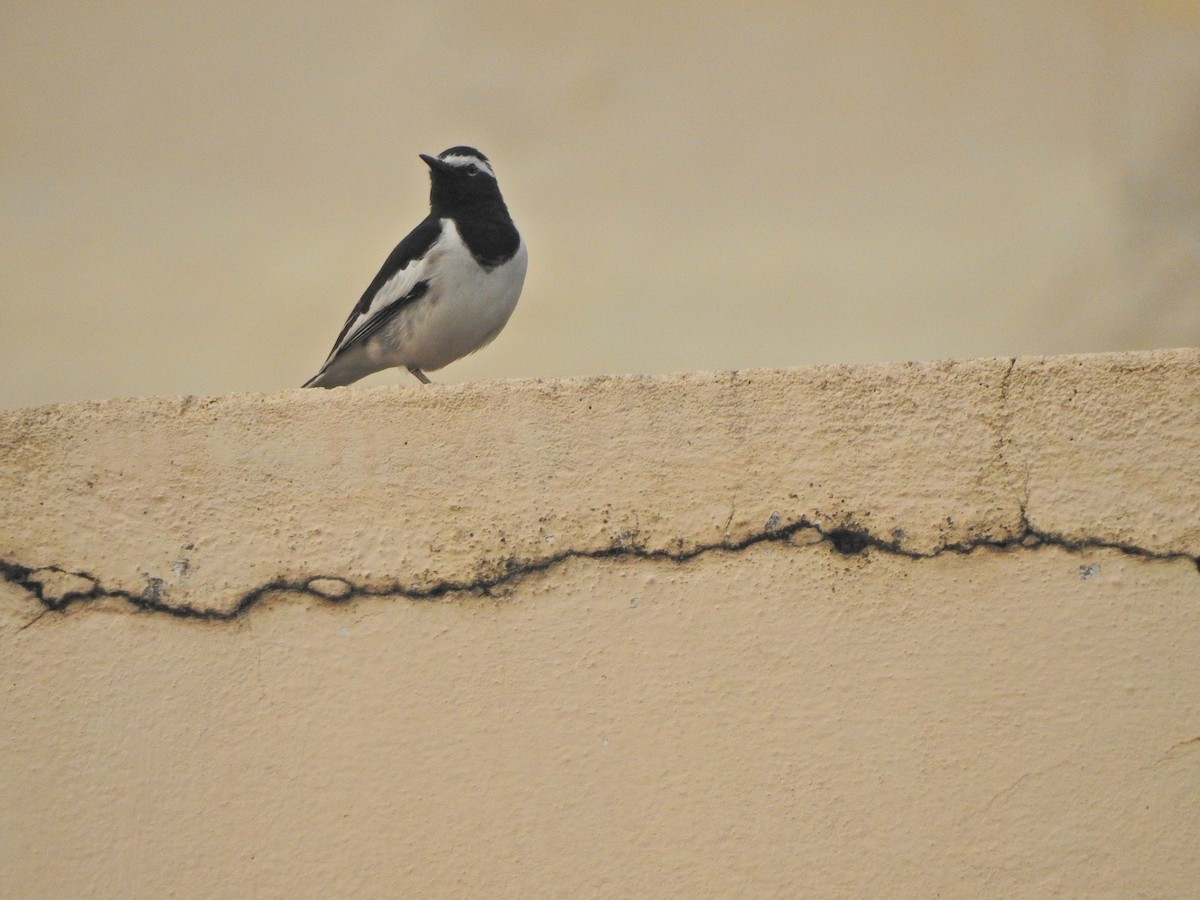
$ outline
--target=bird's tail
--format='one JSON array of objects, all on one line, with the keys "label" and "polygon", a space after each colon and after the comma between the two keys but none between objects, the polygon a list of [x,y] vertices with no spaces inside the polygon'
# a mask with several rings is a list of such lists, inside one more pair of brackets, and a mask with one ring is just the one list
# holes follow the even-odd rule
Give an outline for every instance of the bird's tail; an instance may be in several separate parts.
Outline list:
[{"label": "bird's tail", "polygon": [[356,378],[336,378],[334,372],[324,368],[303,384],[301,388],[330,388],[342,386],[351,383]]},{"label": "bird's tail", "polygon": [[330,365],[337,360],[330,360],[311,378],[303,384],[301,388],[332,388],[347,385],[361,378],[362,374],[349,371],[344,366]]},{"label": "bird's tail", "polygon": [[305,388],[331,388],[348,385],[381,368],[380,366],[373,364],[360,353],[353,350],[349,353],[343,353],[332,355],[314,376],[301,386]]}]

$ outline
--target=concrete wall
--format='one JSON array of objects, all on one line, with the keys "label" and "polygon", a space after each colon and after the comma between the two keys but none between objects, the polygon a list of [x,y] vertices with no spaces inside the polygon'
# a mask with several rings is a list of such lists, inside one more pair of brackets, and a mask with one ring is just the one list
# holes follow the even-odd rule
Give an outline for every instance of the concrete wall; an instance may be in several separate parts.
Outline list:
[{"label": "concrete wall", "polygon": [[20,410],[0,415],[0,871],[6,896],[1155,896],[1194,896],[1200,866],[1200,351],[399,388],[104,402]]}]

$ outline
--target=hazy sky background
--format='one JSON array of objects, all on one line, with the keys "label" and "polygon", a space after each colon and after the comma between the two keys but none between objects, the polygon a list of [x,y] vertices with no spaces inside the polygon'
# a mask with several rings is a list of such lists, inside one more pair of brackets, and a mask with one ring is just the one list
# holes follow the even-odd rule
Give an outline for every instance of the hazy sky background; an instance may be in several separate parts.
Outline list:
[{"label": "hazy sky background", "polygon": [[[512,321],[493,346],[432,376],[442,381],[1094,351],[1200,344],[1200,2],[964,2],[788,3],[673,3],[5,3],[0,18],[0,408],[110,396],[272,391],[296,387],[317,370],[349,310],[388,253],[427,210],[428,171],[416,155],[467,142],[489,154],[530,252],[529,280]],[[389,372],[363,382],[416,384],[407,374]]]}]

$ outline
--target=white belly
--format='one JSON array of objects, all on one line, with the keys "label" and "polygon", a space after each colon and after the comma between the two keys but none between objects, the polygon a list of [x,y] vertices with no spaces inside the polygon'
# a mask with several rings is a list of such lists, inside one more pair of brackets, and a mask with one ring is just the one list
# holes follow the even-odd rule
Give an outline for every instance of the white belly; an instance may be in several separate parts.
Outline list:
[{"label": "white belly", "polygon": [[436,248],[437,258],[429,259],[429,288],[425,295],[381,330],[376,352],[387,358],[389,364],[434,371],[485,346],[497,336],[512,314],[522,289],[527,267],[527,252],[523,239],[512,259],[489,271],[478,265],[462,241],[451,221],[445,220],[445,233]]}]

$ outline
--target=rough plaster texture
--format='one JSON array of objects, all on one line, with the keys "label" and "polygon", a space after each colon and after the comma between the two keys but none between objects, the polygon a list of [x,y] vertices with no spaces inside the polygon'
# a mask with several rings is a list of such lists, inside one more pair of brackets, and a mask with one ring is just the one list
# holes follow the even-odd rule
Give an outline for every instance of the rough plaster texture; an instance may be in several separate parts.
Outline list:
[{"label": "rough plaster texture", "polygon": [[316,392],[75,404],[0,414],[1,867],[11,896],[711,895],[1192,896],[1200,874],[1200,640],[1200,351],[1118,355]]}]

